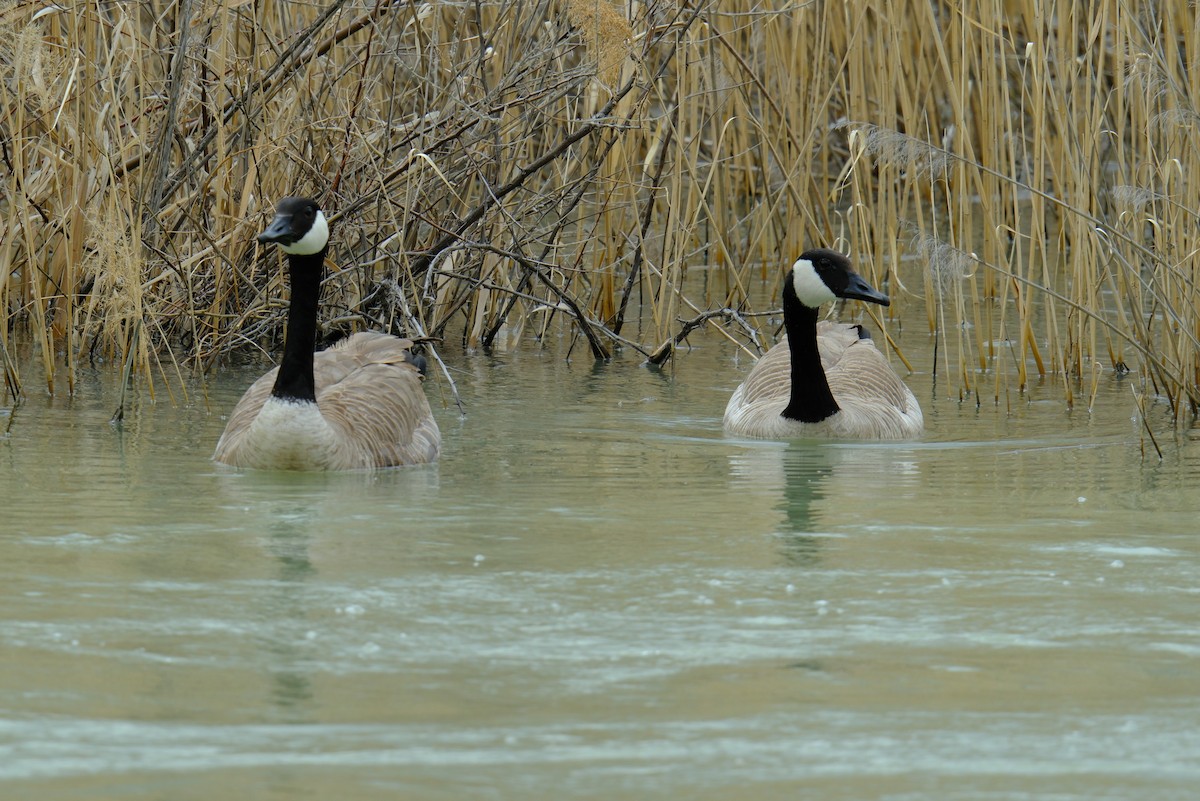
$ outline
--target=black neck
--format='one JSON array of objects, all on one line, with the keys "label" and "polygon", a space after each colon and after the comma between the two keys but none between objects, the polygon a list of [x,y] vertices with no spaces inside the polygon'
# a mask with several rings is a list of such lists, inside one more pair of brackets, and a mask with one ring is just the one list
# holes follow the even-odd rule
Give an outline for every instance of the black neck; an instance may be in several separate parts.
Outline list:
[{"label": "black neck", "polygon": [[785,326],[787,333],[791,364],[791,386],[789,403],[782,413],[784,417],[802,422],[813,423],[819,422],[841,410],[831,391],[821,363],[816,332],[817,310],[801,304],[789,282],[783,293]]},{"label": "black neck", "polygon": [[288,255],[291,292],[284,349],[272,395],[283,400],[315,402],[315,388],[313,368],[320,286],[325,249],[313,255]]}]

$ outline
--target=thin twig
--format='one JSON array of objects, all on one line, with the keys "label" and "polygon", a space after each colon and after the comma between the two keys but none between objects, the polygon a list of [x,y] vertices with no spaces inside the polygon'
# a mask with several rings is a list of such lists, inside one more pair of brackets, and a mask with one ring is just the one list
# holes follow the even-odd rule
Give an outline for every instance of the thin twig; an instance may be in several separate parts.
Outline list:
[{"label": "thin twig", "polygon": [[581,331],[587,339],[594,358],[598,361],[608,361],[612,356],[596,335],[594,330],[598,324],[587,317],[575,299],[566,291],[553,282],[544,270],[542,266],[518,253],[487,245],[480,245],[481,248],[495,253],[516,262],[539,278],[572,314]]},{"label": "thin twig", "polygon": [[672,356],[676,348],[695,330],[716,319],[731,320],[737,323],[748,332],[754,342],[758,341],[752,327],[746,322],[744,313],[731,308],[722,308],[704,312],[688,320],[680,320],[681,328],[676,334],[665,341],[647,357],[646,363],[655,366],[660,366]]}]

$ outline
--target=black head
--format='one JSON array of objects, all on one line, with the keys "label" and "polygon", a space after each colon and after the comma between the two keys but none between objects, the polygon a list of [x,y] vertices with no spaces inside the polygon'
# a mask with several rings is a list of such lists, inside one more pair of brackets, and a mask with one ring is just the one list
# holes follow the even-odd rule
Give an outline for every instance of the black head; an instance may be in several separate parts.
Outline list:
[{"label": "black head", "polygon": [[260,243],[278,243],[285,252],[296,255],[310,255],[322,252],[328,244],[329,230],[323,213],[316,202],[310,198],[287,197],[278,202],[275,217],[269,226],[257,238]]},{"label": "black head", "polygon": [[812,309],[837,298],[861,300],[886,306],[890,304],[889,298],[872,287],[852,269],[849,259],[840,253],[824,248],[805,250],[793,265],[787,284],[800,302]]}]

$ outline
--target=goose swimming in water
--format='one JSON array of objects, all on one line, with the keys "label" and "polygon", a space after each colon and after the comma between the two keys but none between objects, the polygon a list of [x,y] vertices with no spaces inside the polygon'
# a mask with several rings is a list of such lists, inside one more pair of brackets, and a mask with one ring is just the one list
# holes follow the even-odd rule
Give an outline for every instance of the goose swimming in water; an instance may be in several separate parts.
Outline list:
[{"label": "goose swimming in water", "polygon": [[314,354],[320,286],[329,238],[328,222],[315,200],[293,197],[280,200],[273,223],[257,238],[260,243],[277,243],[288,257],[291,291],[284,348],[279,367],[266,373],[249,387],[230,415],[213,457],[218,462],[246,468],[313,470],[344,470],[435,462],[440,452],[440,434],[422,387],[424,359],[412,353],[413,341],[381,333],[359,332],[322,351]]},{"label": "goose swimming in water", "polygon": [[729,433],[762,438],[797,438],[908,439],[923,431],[923,415],[913,393],[899,378],[860,326],[817,321],[818,306],[838,298],[855,299],[887,306],[890,301],[851,269],[849,260],[838,252],[822,248],[805,251],[789,270],[782,289],[786,336],[761,358],[729,400],[722,423]]}]

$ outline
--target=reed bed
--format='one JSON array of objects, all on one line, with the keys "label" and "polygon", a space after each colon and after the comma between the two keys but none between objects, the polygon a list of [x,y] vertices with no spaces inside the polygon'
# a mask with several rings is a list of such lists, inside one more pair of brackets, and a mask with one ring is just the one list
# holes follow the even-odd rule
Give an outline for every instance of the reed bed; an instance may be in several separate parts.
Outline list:
[{"label": "reed bed", "polygon": [[[1052,0],[622,3],[605,0],[497,0],[469,2],[186,0],[57,3],[0,2],[0,362],[11,397],[35,383],[70,393],[81,362],[104,358],[154,386],[241,354],[273,353],[281,337],[286,293],[278,254],[253,242],[279,196],[308,193],[320,199],[336,226],[322,319],[329,338],[363,326],[474,348],[506,348],[539,337],[568,335],[597,360],[624,349],[661,365],[689,335],[725,336],[753,351],[771,342],[781,272],[805,246],[841,247],[896,301],[878,321],[888,342],[937,349],[937,389],[977,403],[1012,404],[1031,380],[1055,380],[1066,404],[1090,405],[1107,376],[1132,372],[1139,409],[1161,400],[1175,423],[1191,421],[1200,405],[1200,305],[1196,285],[1200,198],[1200,24],[1195,3]],[[41,375],[21,374],[32,353]]]}]

